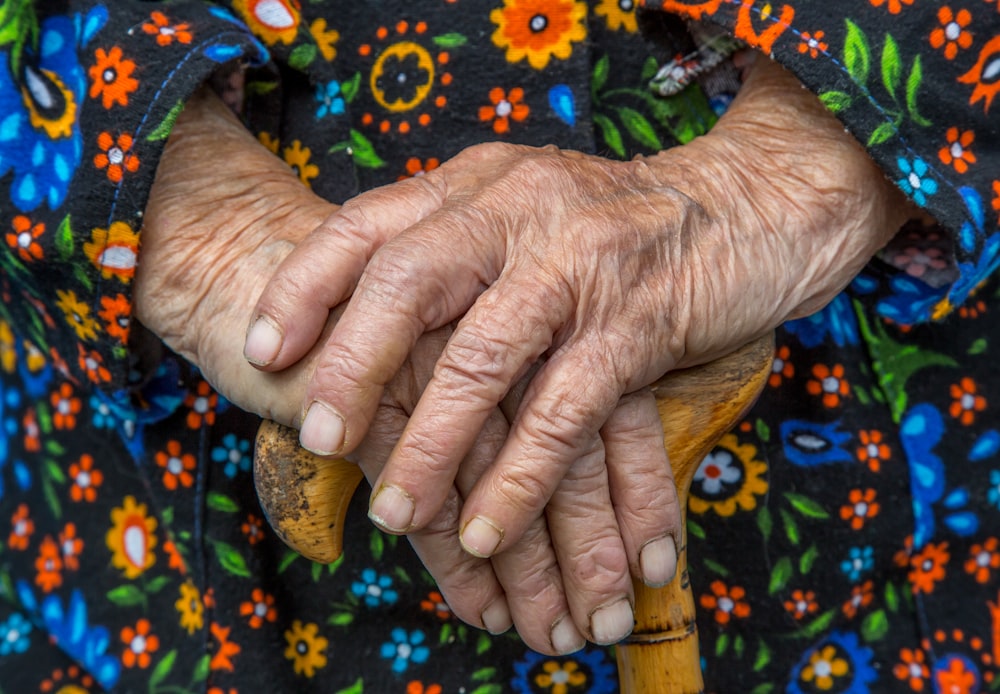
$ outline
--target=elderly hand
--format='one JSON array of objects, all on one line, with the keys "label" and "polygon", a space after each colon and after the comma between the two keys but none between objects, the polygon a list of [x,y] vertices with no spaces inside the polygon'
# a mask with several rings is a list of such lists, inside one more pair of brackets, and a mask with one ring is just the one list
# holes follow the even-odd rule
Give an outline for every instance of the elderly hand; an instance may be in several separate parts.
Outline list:
[{"label": "elderly hand", "polygon": [[[197,365],[209,381],[238,406],[286,424],[295,424],[317,350],[294,367],[275,375],[251,368],[241,357],[233,334],[240,332],[267,277],[302,237],[336,209],[307,190],[286,165],[258,144],[212,94],[192,98],[177,124],[162,159],[146,213],[141,261],[135,289],[136,316],[177,352]],[[545,653],[565,653],[581,648],[586,638],[603,642],[617,641],[632,628],[628,556],[608,494],[602,453],[646,459],[654,479],[668,478],[658,422],[649,422],[643,394],[623,400],[603,440],[596,436],[590,454],[573,467],[549,507],[549,523],[538,518],[509,554],[492,562],[463,552],[457,539],[463,494],[471,490],[479,474],[493,459],[507,435],[507,419],[495,408],[449,490],[439,514],[410,539],[456,614],[472,625],[501,633],[514,622],[527,644]],[[384,392],[358,456],[365,473],[373,480],[396,442],[451,331],[443,329],[424,336]],[[665,582],[673,571],[672,541],[662,536],[670,522],[641,532],[660,538],[659,552],[644,552],[643,566],[652,581]],[[350,257],[327,269],[333,274],[350,274],[359,258]],[[216,163],[248,173],[239,177],[225,176]],[[668,513],[679,513],[675,503]]]},{"label": "elderly hand", "polygon": [[[475,556],[489,556],[514,544],[539,514],[573,463],[588,455],[622,394],[638,390],[672,368],[705,362],[727,353],[789,319],[811,313],[829,301],[898,228],[907,213],[903,199],[831,114],[787,72],[760,58],[731,109],[709,135],[656,156],[620,163],[551,147],[539,149],[495,143],[473,147],[423,177],[358,197],[318,228],[277,270],[253,313],[244,353],[261,368],[277,371],[293,363],[315,345],[330,308],[354,294],[324,348],[306,392],[300,442],[309,449],[328,454],[354,450],[365,435],[384,388],[424,331],[459,321],[404,432],[374,485],[370,515],[391,532],[423,528],[438,512],[465,455],[505,393],[540,358],[546,359],[531,379],[503,447],[466,498],[461,513],[462,543]],[[332,279],[323,269],[343,255],[372,257],[363,273]],[[608,459],[611,480],[625,480],[644,460]],[[617,510],[640,516],[649,509],[626,506]]]}]

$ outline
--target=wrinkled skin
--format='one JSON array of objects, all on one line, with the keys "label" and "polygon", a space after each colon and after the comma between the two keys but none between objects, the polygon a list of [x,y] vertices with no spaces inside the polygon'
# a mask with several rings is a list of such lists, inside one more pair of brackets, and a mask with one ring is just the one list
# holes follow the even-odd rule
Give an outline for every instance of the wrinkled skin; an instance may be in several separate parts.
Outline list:
[{"label": "wrinkled skin", "polygon": [[[508,414],[516,409],[515,397],[489,413],[434,518],[409,537],[457,616],[471,624],[498,633],[514,624],[529,646],[544,653],[566,653],[580,648],[587,639],[610,644],[625,635],[632,627],[630,565],[658,584],[672,575],[679,514],[650,393],[640,392],[624,397],[610,421],[568,473],[551,498],[546,519],[535,518],[512,548],[496,559],[477,558],[463,551],[457,539],[463,498],[496,457],[508,434]],[[256,299],[273,270],[311,230],[335,213],[337,208],[313,195],[284,163],[260,146],[212,95],[202,94],[191,100],[175,127],[162,159],[147,209],[135,293],[135,315],[172,349],[198,366],[209,381],[239,407],[294,426],[321,344],[290,368],[273,374],[254,369],[241,357],[239,340]],[[451,332],[447,327],[424,334],[382,391],[355,457],[373,481],[399,438]],[[640,460],[634,475],[609,483],[604,457]],[[360,273],[365,258],[357,256],[331,272]],[[664,491],[652,498],[645,485]],[[324,316],[327,334],[335,321]],[[225,175],[232,170],[246,172],[240,176]]]},{"label": "wrinkled skin", "polygon": [[[370,516],[390,532],[411,532],[425,527],[438,513],[468,451],[512,385],[536,365],[500,452],[465,495],[459,519],[463,546],[475,556],[503,556],[541,515],[571,467],[594,453],[594,443],[623,394],[637,392],[670,369],[702,363],[728,353],[787,320],[814,312],[830,301],[893,234],[910,212],[903,198],[834,117],[790,75],[766,59],[758,59],[730,110],[707,136],[653,156],[620,163],[575,152],[492,143],[473,147],[421,178],[359,196],[323,222],[279,267],[252,314],[245,354],[261,369],[278,373],[321,344],[303,402],[302,445],[321,453],[351,452],[363,441],[384,389],[424,332],[454,323],[454,329],[399,440],[374,483]],[[607,457],[610,489],[634,472],[635,460]],[[363,273],[330,273],[345,256],[367,259]],[[351,297],[332,333],[321,337],[330,309]],[[645,511],[639,503],[619,505],[619,518]]]}]

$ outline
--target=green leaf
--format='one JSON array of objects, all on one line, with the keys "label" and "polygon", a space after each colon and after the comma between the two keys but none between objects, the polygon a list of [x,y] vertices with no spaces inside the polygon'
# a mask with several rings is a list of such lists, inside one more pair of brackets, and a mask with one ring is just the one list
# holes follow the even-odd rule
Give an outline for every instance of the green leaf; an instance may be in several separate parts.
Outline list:
[{"label": "green leaf", "polygon": [[235,547],[223,541],[213,540],[212,543],[221,566],[228,573],[235,576],[244,577],[250,577],[251,575],[244,558]]},{"label": "green leaf", "polygon": [[728,648],[729,642],[729,637],[727,633],[722,633],[716,641],[715,649],[715,653],[716,657],[720,657],[724,655]]},{"label": "green leaf", "polygon": [[450,624],[446,623],[442,626],[439,637],[439,644],[447,644],[451,635],[452,630]]},{"label": "green leaf", "polygon": [[837,609],[835,608],[823,614],[801,629],[790,635],[794,638],[813,638],[827,629],[837,614]]},{"label": "green leaf", "polygon": [[897,101],[897,90],[901,84],[902,69],[898,46],[891,34],[887,34],[881,57],[881,68],[883,84],[893,101]]},{"label": "green leaf", "polygon": [[972,355],[976,355],[981,354],[985,352],[988,344],[986,338],[979,338],[971,345],[967,352],[968,354]]},{"label": "green leaf", "polygon": [[382,533],[376,529],[374,529],[371,534],[370,541],[370,550],[372,557],[376,562],[380,560],[383,554],[385,545]]},{"label": "green leaf", "polygon": [[621,135],[618,129],[610,119],[596,112],[593,116],[593,120],[600,130],[602,140],[615,154],[621,158],[625,158],[625,151]]},{"label": "green leaf", "polygon": [[466,45],[468,41],[466,36],[457,32],[452,32],[433,37],[432,41],[439,47],[451,49],[460,47]]},{"label": "green leaf", "polygon": [[283,573],[289,566],[301,556],[297,553],[293,551],[287,551],[278,564],[277,573],[279,574]]},{"label": "green leaf", "polygon": [[56,233],[55,242],[55,246],[58,255],[61,260],[65,261],[73,254],[74,248],[74,240],[71,225],[70,216],[66,215],[60,223]]},{"label": "green leaf", "polygon": [[323,563],[316,562],[312,562],[311,569],[311,577],[314,582],[318,582],[322,576],[322,571],[324,567]]},{"label": "green leaf", "polygon": [[348,612],[338,612],[331,615],[327,620],[327,624],[334,626],[348,626],[352,624],[355,618],[353,614]]},{"label": "green leaf", "polygon": [[336,692],[335,694],[363,694],[363,678],[358,678],[353,684],[347,687]]},{"label": "green leaf", "polygon": [[703,559],[702,561],[703,565],[713,573],[723,577],[728,577],[730,573],[726,567],[719,563],[711,559]]},{"label": "green leaf", "polygon": [[759,643],[757,654],[753,666],[753,672],[759,672],[765,668],[771,659],[771,653],[770,649],[765,642],[761,640]]},{"label": "green leaf", "polygon": [[799,570],[800,574],[805,575],[809,573],[815,561],[819,556],[820,552],[815,544],[812,544],[800,558],[799,563]]},{"label": "green leaf", "polygon": [[734,638],[733,645],[733,649],[735,654],[738,658],[742,658],[745,651],[745,641],[742,635],[738,635]]},{"label": "green leaf", "polygon": [[302,44],[293,49],[289,55],[288,62],[289,66],[299,71],[305,72],[309,66],[314,60],[318,54],[318,49],[316,44]]},{"label": "green leaf", "polygon": [[771,433],[770,427],[768,425],[762,418],[757,418],[755,425],[756,432],[761,441],[766,443],[770,441]]},{"label": "green leaf", "polygon": [[346,151],[352,158],[356,165],[368,168],[380,168],[386,164],[376,153],[372,144],[366,137],[357,130],[351,129],[349,146]]},{"label": "green leaf", "polygon": [[609,74],[610,60],[608,55],[604,53],[595,64],[592,72],[590,89],[592,95],[596,96],[599,91],[603,88],[606,83]]},{"label": "green leaf", "polygon": [[160,575],[149,581],[145,586],[145,592],[148,594],[154,594],[158,593],[171,582],[170,576]]},{"label": "green leaf", "polygon": [[702,540],[706,538],[705,532],[701,525],[689,518],[687,521],[687,530],[688,534]]},{"label": "green leaf", "polygon": [[474,672],[470,677],[471,681],[478,682],[494,678],[496,675],[496,667],[484,667]]},{"label": "green leaf", "polygon": [[487,684],[479,687],[472,691],[471,694],[502,694],[503,690],[500,685],[496,684]]},{"label": "green leaf", "polygon": [[648,148],[658,151],[663,148],[662,144],[653,127],[645,116],[633,109],[626,107],[618,107],[617,113],[629,134],[635,139],[643,145]]},{"label": "green leaf", "polygon": [[758,685],[752,690],[750,694],[771,694],[774,689],[774,683],[764,683],[759,685]]},{"label": "green leaf", "polygon": [[62,508],[60,498],[53,485],[51,478],[47,475],[42,475],[42,481],[43,493],[46,500],[52,513],[56,519],[60,519]]},{"label": "green leaf", "polygon": [[867,147],[872,147],[886,142],[892,138],[897,132],[897,124],[893,122],[883,122],[874,129],[867,142]]},{"label": "green leaf", "polygon": [[174,519],[174,508],[171,506],[167,506],[161,513],[161,517],[163,524],[168,526],[172,524]]},{"label": "green leaf", "polygon": [[652,79],[655,76],[659,69],[659,63],[653,56],[648,56],[643,64],[640,76],[640,81],[645,83]]},{"label": "green leaf", "polygon": [[789,557],[782,557],[776,563],[771,573],[768,590],[769,594],[773,595],[784,588],[792,577],[794,573],[794,569],[791,561]]},{"label": "green leaf", "polygon": [[886,584],[885,593],[885,599],[886,605],[890,611],[894,613],[898,611],[899,605],[899,598],[894,585],[890,582]]},{"label": "green leaf", "polygon": [[860,85],[865,85],[869,78],[871,59],[867,38],[864,33],[855,23],[846,19],[847,30],[844,47],[844,64],[853,80]]},{"label": "green leaf", "polygon": [[176,121],[184,107],[184,101],[178,100],[155,129],[146,137],[146,141],[159,141],[167,139]]},{"label": "green leaf", "polygon": [[130,607],[138,605],[142,605],[146,603],[146,596],[138,587],[132,584],[124,584],[108,591],[106,595],[108,601],[119,607]]},{"label": "green leaf", "polygon": [[277,88],[280,84],[276,81],[251,81],[246,83],[245,88],[245,92],[247,96],[258,96],[268,94]]},{"label": "green leaf", "polygon": [[786,536],[793,545],[798,546],[800,539],[799,529],[794,517],[787,511],[784,509],[779,510]]},{"label": "green leaf", "polygon": [[862,623],[861,630],[862,638],[867,642],[877,641],[885,637],[889,629],[888,619],[884,610],[878,610],[866,616]]},{"label": "green leaf", "polygon": [[327,565],[327,574],[332,575],[341,567],[344,562],[345,558],[345,554],[342,552],[335,560]]},{"label": "green leaf", "polygon": [[765,541],[768,542],[773,528],[773,519],[770,510],[766,507],[761,507],[761,508],[756,517],[756,523]]},{"label": "green leaf", "polygon": [[54,461],[50,460],[45,460],[45,471],[47,476],[55,482],[62,484],[66,484],[66,477],[64,472],[60,466]]},{"label": "green leaf", "polygon": [[341,90],[345,100],[347,103],[351,103],[357,95],[360,87],[361,76],[360,72],[355,72],[353,76],[341,85]]},{"label": "green leaf", "polygon": [[217,492],[209,492],[206,499],[207,506],[212,510],[229,513],[237,512],[241,509],[236,502],[224,494]]},{"label": "green leaf", "polygon": [[484,633],[480,632],[476,647],[476,654],[481,655],[487,651],[492,647],[492,640]]},{"label": "green leaf", "polygon": [[192,683],[202,682],[206,680],[210,671],[210,666],[211,656],[208,654],[204,654],[198,661],[192,673]]},{"label": "green leaf", "polygon": [[907,109],[912,120],[919,125],[926,127],[932,125],[931,121],[922,116],[919,112],[917,104],[917,95],[923,79],[921,57],[919,53],[915,58],[908,77],[906,87],[906,101]]},{"label": "green leaf", "polygon": [[73,267],[73,277],[89,291],[92,292],[94,288],[93,285],[93,281],[84,267],[78,264]]},{"label": "green leaf", "polygon": [[820,94],[818,98],[832,112],[837,113],[848,108],[852,105],[853,101],[852,97],[846,92],[831,90]]},{"label": "green leaf", "polygon": [[170,650],[156,666],[151,674],[148,683],[150,693],[155,692],[157,687],[169,674],[172,669],[177,657],[177,650]]},{"label": "green leaf", "polygon": [[803,495],[792,493],[785,493],[785,497],[793,507],[797,511],[802,515],[807,517],[819,519],[827,519],[830,517],[820,504],[809,498]]},{"label": "green leaf", "polygon": [[871,398],[866,389],[859,385],[852,385],[852,392],[862,406],[867,406],[871,404]]},{"label": "green leaf", "polygon": [[[64,446],[54,439],[47,439],[44,447],[47,453],[56,456],[60,456],[65,454],[66,450]],[[65,482],[65,477],[60,467],[57,464],[49,462],[55,467],[52,472],[53,478],[60,482]]]}]

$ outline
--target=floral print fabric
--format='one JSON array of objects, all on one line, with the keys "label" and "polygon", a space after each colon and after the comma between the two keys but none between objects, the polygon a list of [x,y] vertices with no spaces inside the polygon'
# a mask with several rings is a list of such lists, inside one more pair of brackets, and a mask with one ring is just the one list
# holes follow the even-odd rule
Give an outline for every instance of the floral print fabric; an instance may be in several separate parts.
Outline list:
[{"label": "floral print fabric", "polygon": [[714,692],[975,692],[995,689],[1000,649],[1000,432],[990,347],[996,339],[1000,197],[996,104],[1000,7],[992,0],[932,5],[908,0],[666,2],[641,22],[630,0],[520,0],[355,3],[236,0],[226,3],[73,0],[61,4],[8,0],[0,8],[0,292],[0,691],[262,692],[616,692],[614,652],[594,647],[560,659],[532,653],[513,635],[490,637],[458,623],[404,541],[370,529],[360,500],[351,508],[345,558],[326,568],[283,548],[264,521],[249,477],[256,420],[236,410],[187,365],[130,321],[130,291],[146,198],[163,144],[188,94],[208,79],[241,111],[258,138],[315,190],[333,200],[433,168],[464,147],[486,139],[562,146],[621,158],[674,145],[705,132],[733,94],[725,65],[673,98],[657,97],[647,85],[662,64],[695,51],[679,17],[713,21],[790,66],[840,117],[902,189],[945,227],[912,225],[823,311],[780,328],[770,384],[757,408],[703,461],[692,488],[689,525],[690,555],[707,689]]}]

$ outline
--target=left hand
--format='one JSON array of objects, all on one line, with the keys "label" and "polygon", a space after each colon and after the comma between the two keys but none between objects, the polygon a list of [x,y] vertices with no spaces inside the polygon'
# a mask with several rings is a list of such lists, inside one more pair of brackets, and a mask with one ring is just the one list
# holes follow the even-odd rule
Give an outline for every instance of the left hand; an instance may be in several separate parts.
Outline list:
[{"label": "left hand", "polygon": [[[711,133],[685,146],[625,163],[550,147],[539,149],[495,143],[470,148],[428,175],[358,197],[304,241],[275,274],[254,311],[252,324],[273,326],[285,339],[263,355],[251,339],[245,351],[265,369],[284,369],[314,345],[329,310],[356,289],[320,358],[306,394],[301,443],[326,454],[353,450],[364,436],[383,390],[422,333],[458,319],[457,326],[399,442],[374,485],[372,516],[396,533],[424,527],[438,511],[462,461],[489,416],[514,383],[543,356],[547,359],[531,380],[503,448],[466,499],[461,515],[462,542],[471,553],[486,557],[514,543],[539,513],[571,465],[585,456],[622,395],[642,388],[672,368],[702,363],[728,353],[788,319],[815,311],[835,296],[898,228],[908,212],[901,196],[835,118],[790,75],[760,58],[735,103]],[[332,261],[359,228],[389,240],[374,253],[363,274],[334,281],[314,269]],[[397,229],[401,209],[414,217]],[[632,461],[612,474],[626,479]]]}]

